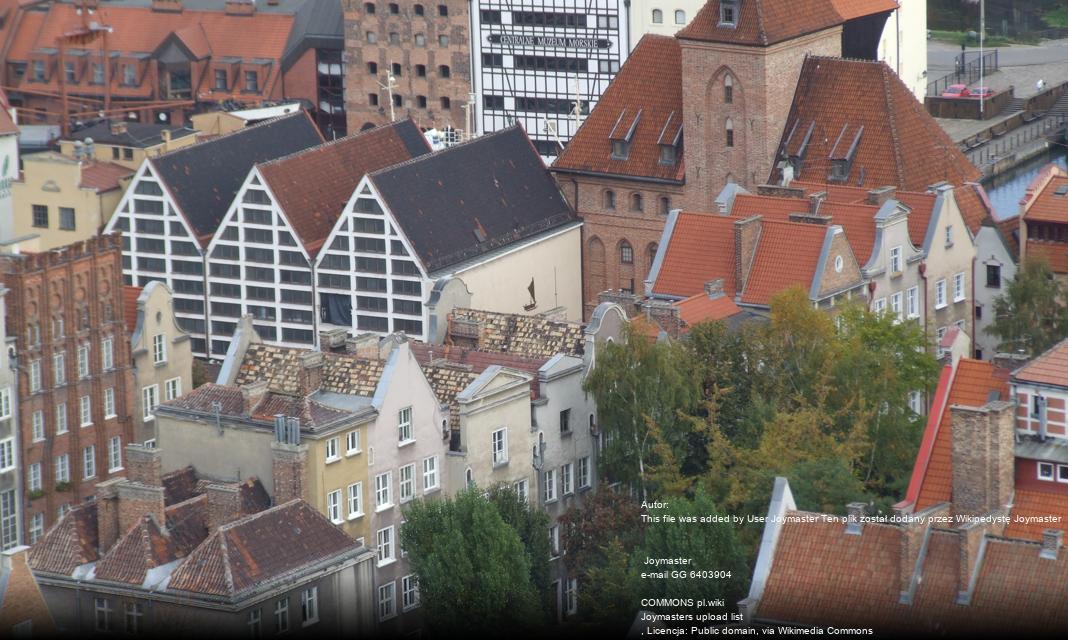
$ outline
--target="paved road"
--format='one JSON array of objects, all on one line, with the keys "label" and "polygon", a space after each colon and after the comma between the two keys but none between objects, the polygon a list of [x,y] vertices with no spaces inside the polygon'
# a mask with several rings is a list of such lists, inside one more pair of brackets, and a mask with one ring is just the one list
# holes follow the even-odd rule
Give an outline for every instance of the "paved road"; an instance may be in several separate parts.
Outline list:
[{"label": "paved road", "polygon": [[[1049,87],[1068,81],[1068,39],[1046,41],[1039,45],[1014,45],[1010,47],[999,47],[999,70],[982,83],[998,91],[1007,89],[1010,84],[1015,87],[1017,97],[1028,97],[1036,92],[1036,82],[1040,77]],[[954,58],[960,54],[960,45],[928,41],[928,78],[934,80],[954,71]],[[968,60],[978,53],[977,48],[968,47]]]}]

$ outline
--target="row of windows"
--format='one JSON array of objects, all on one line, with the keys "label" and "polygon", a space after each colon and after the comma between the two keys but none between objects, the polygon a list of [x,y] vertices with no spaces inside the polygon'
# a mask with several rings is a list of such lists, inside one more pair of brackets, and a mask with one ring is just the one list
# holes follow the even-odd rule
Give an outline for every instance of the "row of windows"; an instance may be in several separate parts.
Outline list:
[{"label": "row of windows", "polygon": [[[389,32],[388,37],[388,43],[392,45],[401,45],[401,38],[399,32]],[[450,39],[448,35],[444,34],[440,34],[437,38],[439,47],[448,47],[450,43]],[[378,33],[373,31],[367,31],[365,35],[367,42],[371,44],[377,43]],[[416,46],[426,46],[426,41],[425,34],[415,34],[414,38]]]},{"label": "row of windows", "polygon": [[560,495],[570,495],[575,492],[576,482],[578,488],[583,489],[590,488],[592,479],[589,455],[581,458],[575,463],[569,463],[562,465],[559,469],[553,468],[543,472],[543,499],[546,504],[558,500]]},{"label": "row of windows", "polygon": [[[56,386],[62,386],[68,383],[67,376],[66,355],[64,351],[60,351],[53,354],[52,363],[54,382]],[[77,347],[77,374],[79,379],[87,379],[91,376],[90,357],[90,345],[86,343]],[[29,385],[30,393],[36,393],[43,390],[42,367],[42,362],[39,358],[29,361]],[[114,369],[114,340],[111,336],[101,340],[101,372],[108,372]]]},{"label": "row of windows", "polygon": [[[378,616],[380,621],[387,620],[396,616],[396,581],[391,581],[378,587]],[[415,575],[407,575],[400,578],[403,610],[407,611],[418,606],[420,602],[418,584]]]},{"label": "row of windows", "polygon": [[[32,216],[32,226],[36,228],[49,228],[50,224],[50,216],[49,207],[46,205],[31,204]],[[59,225],[59,230],[76,230],[76,226],[75,209],[68,207],[58,207]]]},{"label": "row of windows", "polygon": [[[121,65],[122,72],[121,85],[131,87],[140,86],[143,76],[139,72],[139,65],[134,63],[125,63]],[[85,69],[79,69],[77,61],[66,60],[63,67],[65,84],[81,84]],[[249,93],[256,93],[260,92],[259,72],[255,70],[247,70],[243,72],[244,84],[241,91]],[[227,91],[232,90],[229,73],[226,69],[214,69],[213,78],[213,89]],[[94,85],[105,85],[105,68],[103,63],[97,62],[91,62],[88,68],[90,73],[89,84]],[[47,82],[46,75],[46,64],[44,60],[35,60],[33,63],[31,81],[36,82]],[[125,159],[132,159],[132,151],[130,157]]]},{"label": "row of windows", "polygon": [[[447,65],[438,65],[438,75],[443,78],[447,78],[451,77],[451,68]],[[391,63],[391,74],[395,77],[401,77],[403,74],[403,66],[399,63]],[[417,77],[426,77],[427,73],[427,65],[419,64],[414,65],[415,73]],[[366,67],[369,74],[373,75],[377,75],[378,71],[378,62],[366,62]]]},{"label": "row of windows", "polygon": [[[413,15],[418,16],[422,16],[426,15],[424,5],[420,4],[416,4],[412,6]],[[390,15],[398,15],[401,13],[399,4],[395,3],[389,3],[387,8]],[[364,3],[364,10],[366,14],[371,15],[376,14],[376,5],[370,2]],[[437,6],[437,15],[440,17],[447,17],[449,14],[447,5],[442,4]]]},{"label": "row of windows", "polygon": [[[642,194],[636,192],[629,195],[629,210],[633,212],[644,212],[644,198]],[[610,210],[617,209],[616,194],[613,190],[605,190],[602,195],[602,203],[604,208]],[[671,210],[671,200],[669,196],[659,196],[657,202],[657,210],[660,215],[667,215]]]},{"label": "row of windows", "polygon": [[[421,95],[417,95],[414,99],[414,106],[409,99],[409,107],[424,108],[428,108],[428,97]],[[439,102],[441,110],[447,110],[451,109],[451,99],[448,97],[440,97]],[[403,95],[393,94],[392,99],[393,105],[397,107],[404,107],[404,102]],[[368,95],[368,104],[372,106],[379,106],[379,94],[372,93]]]},{"label": "row of windows", "polygon": [[[686,14],[684,10],[675,10],[674,15],[675,25],[686,25]],[[663,24],[664,20],[663,11],[659,9],[652,9],[652,24]]]}]

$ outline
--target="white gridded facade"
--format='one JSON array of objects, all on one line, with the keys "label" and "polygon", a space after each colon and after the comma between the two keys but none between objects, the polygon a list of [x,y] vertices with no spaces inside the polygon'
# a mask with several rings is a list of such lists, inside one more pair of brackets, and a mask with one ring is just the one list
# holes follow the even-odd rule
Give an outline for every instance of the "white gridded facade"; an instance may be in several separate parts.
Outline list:
[{"label": "white gridded facade", "polygon": [[536,1],[480,0],[472,16],[475,27],[472,42],[472,79],[476,96],[476,127],[479,133],[494,132],[520,121],[540,154],[548,159],[559,154],[558,142],[566,145],[578,128],[579,120],[574,113],[577,100],[581,117],[588,115],[622,64],[627,55],[626,10],[621,0],[540,0]]},{"label": "white gridded facade", "polygon": [[430,281],[407,240],[398,232],[396,223],[382,206],[381,201],[365,178],[358,187],[315,262],[316,283],[324,328],[335,326],[350,328],[354,334],[369,332],[384,334],[399,331],[418,339],[425,339],[424,300],[429,293]]},{"label": "white gridded facade", "polygon": [[139,171],[106,228],[107,233],[118,230],[123,232],[123,275],[126,284],[142,287],[153,281],[165,282],[174,293],[174,310],[178,322],[190,335],[193,354],[206,355],[205,281],[203,252],[194,234],[162,188],[160,182],[146,162]]},{"label": "white gridded facade", "polygon": [[239,319],[246,314],[252,315],[254,328],[266,342],[308,347],[316,343],[316,329],[313,273],[309,258],[282,212],[263,184],[258,172],[254,170],[238,194],[208,248],[208,308],[211,358],[225,357]]}]

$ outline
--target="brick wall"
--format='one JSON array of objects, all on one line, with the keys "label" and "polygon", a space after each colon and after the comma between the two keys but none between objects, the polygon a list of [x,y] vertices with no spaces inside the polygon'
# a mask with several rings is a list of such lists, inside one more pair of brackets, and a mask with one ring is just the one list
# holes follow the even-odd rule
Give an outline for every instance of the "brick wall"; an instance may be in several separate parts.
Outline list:
[{"label": "brick wall", "polygon": [[[864,280],[861,270],[861,266],[855,257],[844,233],[839,233],[832,239],[829,252],[822,276],[821,288],[819,292],[820,297],[841,291],[851,289],[863,284]],[[843,267],[840,272],[835,269],[835,257],[840,255],[843,259]]]},{"label": "brick wall", "polygon": [[952,499],[956,513],[966,515],[981,515],[1002,507],[1010,502],[1014,489],[1015,460],[1013,404],[996,400],[981,408],[952,406]]},{"label": "brick wall", "polygon": [[[110,474],[108,467],[108,442],[113,437],[120,437],[123,446],[133,438],[132,411],[136,410],[130,346],[123,320],[121,240],[119,234],[97,237],[48,253],[0,257],[0,280],[10,291],[7,297],[7,335],[16,339],[18,370],[19,421],[22,449],[20,458],[24,471],[33,463],[41,463],[42,494],[31,500],[24,482],[24,526],[27,536],[34,514],[43,513],[45,530],[57,520],[60,506],[77,504],[95,493],[96,482],[125,474],[121,468]],[[64,453],[70,456],[70,484],[62,492],[56,489],[54,461]],[[89,344],[89,377],[78,379],[78,346]],[[113,339],[113,369],[104,372],[100,345],[107,336]],[[90,446],[95,447],[95,476],[84,479],[83,451]],[[42,390],[30,393],[30,362],[40,361]],[[90,397],[91,424],[80,427],[79,404],[82,396]],[[64,354],[65,384],[56,384],[53,355],[60,352]],[[39,410],[44,418],[44,439],[35,441],[33,434],[33,415]],[[104,393],[109,388],[114,390],[116,416],[105,418]],[[67,433],[57,433],[57,405],[66,405]],[[62,336],[59,331],[58,318],[63,318]],[[29,341],[32,326],[36,340]]]},{"label": "brick wall", "polygon": [[[366,0],[344,0],[345,28],[345,102],[349,132],[358,132],[368,124],[377,125],[389,123],[391,98],[377,83],[384,83],[393,63],[401,65],[394,92],[404,98],[403,107],[394,107],[397,119],[412,117],[421,127],[466,129],[464,108],[470,91],[470,44],[468,3],[454,0],[426,3],[398,0],[399,14],[391,14],[387,2],[370,2],[375,6],[374,15],[366,12]],[[416,65],[425,65],[427,74],[422,78],[416,74]],[[447,6],[448,17],[439,17],[438,4]],[[421,109],[416,102],[418,96],[426,96],[427,106]],[[438,38],[444,34],[449,40],[448,46],[441,47]],[[416,34],[426,37],[424,46],[415,44]],[[378,95],[378,106],[370,105],[369,94]],[[424,8],[424,16],[416,16],[414,8],[418,4]],[[444,65],[449,67],[449,76],[445,77],[438,68]],[[377,42],[368,42],[367,32],[374,32]],[[448,110],[441,106],[442,97],[451,101]],[[377,73],[369,72],[368,63],[377,64]],[[398,42],[390,43],[390,33],[397,34]]]},{"label": "brick wall", "polygon": [[276,442],[271,442],[272,460],[272,469],[274,492],[273,500],[276,505],[281,504],[296,498],[308,499],[308,488],[305,482],[305,476],[307,465],[308,449],[307,445],[289,445]]}]

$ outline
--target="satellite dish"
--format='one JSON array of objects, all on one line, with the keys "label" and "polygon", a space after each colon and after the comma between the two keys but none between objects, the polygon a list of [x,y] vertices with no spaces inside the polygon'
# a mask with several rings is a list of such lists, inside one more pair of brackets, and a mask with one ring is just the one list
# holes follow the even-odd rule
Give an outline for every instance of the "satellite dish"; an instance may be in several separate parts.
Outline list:
[{"label": "satellite dish", "polygon": [[166,113],[162,113],[158,114],[158,118],[161,122],[165,122],[169,119]]}]

